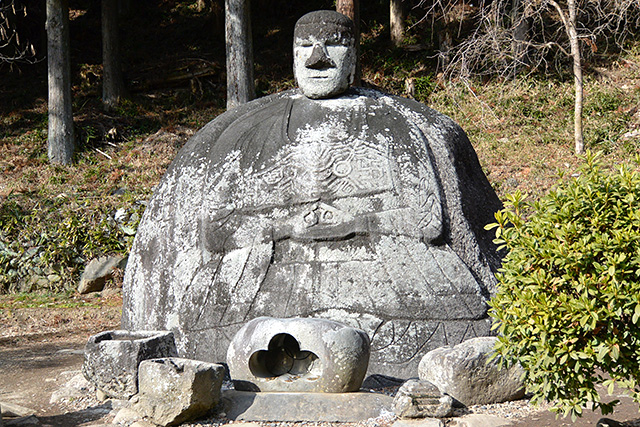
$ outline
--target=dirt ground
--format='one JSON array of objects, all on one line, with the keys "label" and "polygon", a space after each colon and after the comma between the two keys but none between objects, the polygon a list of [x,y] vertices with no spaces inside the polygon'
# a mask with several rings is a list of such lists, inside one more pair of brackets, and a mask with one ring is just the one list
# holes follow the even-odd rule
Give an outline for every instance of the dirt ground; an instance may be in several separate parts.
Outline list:
[{"label": "dirt ground", "polygon": [[[116,294],[105,298],[95,298],[89,301],[90,306],[64,308],[58,307],[13,307],[4,303],[0,309],[0,402],[6,402],[32,409],[43,425],[66,427],[93,425],[108,422],[110,409],[97,405],[93,396],[57,404],[50,404],[51,395],[79,371],[83,360],[82,351],[88,337],[101,331],[119,328],[122,296]],[[547,411],[533,408],[526,401],[497,405],[491,405],[470,408],[471,412],[493,414],[511,419],[516,427],[572,426],[581,427],[594,426],[602,415],[586,411],[582,418],[573,423],[567,419],[556,419],[554,414]],[[637,405],[624,395],[620,395],[621,403],[612,418],[625,423],[627,427],[640,425],[640,415]],[[219,425],[219,421],[200,425]]]}]

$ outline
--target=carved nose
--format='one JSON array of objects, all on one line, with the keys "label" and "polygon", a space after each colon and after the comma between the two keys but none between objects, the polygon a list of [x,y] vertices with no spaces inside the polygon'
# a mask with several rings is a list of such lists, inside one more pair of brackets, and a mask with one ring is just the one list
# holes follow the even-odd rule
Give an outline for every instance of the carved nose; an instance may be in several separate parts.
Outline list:
[{"label": "carved nose", "polygon": [[328,57],[324,48],[319,45],[315,45],[313,49],[312,53],[305,63],[305,67],[313,69],[323,69],[335,67],[336,65],[332,59]]}]

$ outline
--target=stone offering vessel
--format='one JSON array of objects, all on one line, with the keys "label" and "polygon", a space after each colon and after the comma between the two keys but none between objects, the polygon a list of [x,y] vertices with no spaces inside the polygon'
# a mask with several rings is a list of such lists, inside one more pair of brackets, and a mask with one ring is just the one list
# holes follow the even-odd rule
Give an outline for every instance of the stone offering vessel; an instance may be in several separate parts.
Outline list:
[{"label": "stone offering vessel", "polygon": [[283,319],[260,317],[249,322],[239,330],[232,340],[227,353],[227,362],[236,390],[298,392],[338,393],[359,391],[367,370],[370,352],[370,341],[366,333],[361,330],[349,327],[340,323],[324,319],[301,318]]},{"label": "stone offering vessel", "polygon": [[131,329],[166,329],[174,331],[180,356],[213,362],[224,361],[229,341],[245,322],[260,316],[328,318],[359,328],[372,337],[369,372],[404,378],[415,376],[420,359],[428,350],[491,333],[486,303],[495,286],[494,272],[500,263],[490,232],[483,230],[501,204],[480,166],[468,137],[451,119],[415,101],[368,89],[349,87],[355,65],[353,22],[334,11],[317,11],[301,17],[295,28],[294,67],[299,89],[264,97],[222,114],[199,131],[182,149],[158,186],[141,222],[129,259],[124,282],[123,327]]}]

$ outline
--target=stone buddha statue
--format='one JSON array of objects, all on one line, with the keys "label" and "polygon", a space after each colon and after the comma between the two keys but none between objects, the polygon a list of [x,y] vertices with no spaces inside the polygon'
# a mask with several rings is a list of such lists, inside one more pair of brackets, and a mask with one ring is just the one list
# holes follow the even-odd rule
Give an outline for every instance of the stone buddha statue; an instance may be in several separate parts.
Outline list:
[{"label": "stone buddha statue", "polygon": [[223,362],[228,343],[245,322],[260,316],[329,318],[365,330],[371,338],[370,372],[404,378],[415,376],[421,356],[430,349],[491,333],[486,303],[496,285],[493,273],[500,263],[490,233],[483,229],[502,205],[484,175],[467,136],[451,119],[419,103],[371,89],[349,88],[356,65],[353,22],[334,11],[317,11],[303,16],[295,26],[294,70],[299,89],[264,97],[222,114],[204,127],[184,146],[158,186],[142,220],[129,259],[124,285],[123,327],[129,329],[167,329],[175,331],[179,355],[214,362]]}]

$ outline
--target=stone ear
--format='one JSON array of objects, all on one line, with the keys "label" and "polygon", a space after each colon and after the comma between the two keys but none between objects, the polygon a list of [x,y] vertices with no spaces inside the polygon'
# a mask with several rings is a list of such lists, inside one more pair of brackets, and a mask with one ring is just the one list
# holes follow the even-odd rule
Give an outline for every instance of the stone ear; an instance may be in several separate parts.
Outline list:
[{"label": "stone ear", "polygon": [[352,53],[351,54],[352,58],[351,59],[351,68],[349,74],[348,80],[349,86],[352,85],[355,79],[356,70],[357,58],[357,54],[354,46]]}]

